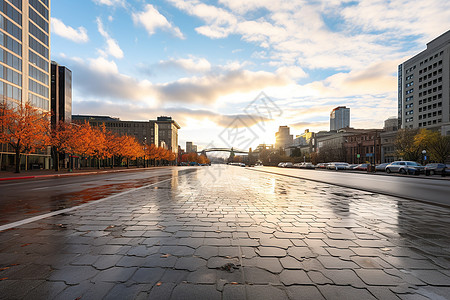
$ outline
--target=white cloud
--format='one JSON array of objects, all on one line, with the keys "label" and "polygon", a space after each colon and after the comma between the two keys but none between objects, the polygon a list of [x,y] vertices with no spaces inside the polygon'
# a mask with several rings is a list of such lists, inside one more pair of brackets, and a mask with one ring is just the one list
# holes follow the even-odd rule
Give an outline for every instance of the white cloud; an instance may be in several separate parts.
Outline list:
[{"label": "white cloud", "polygon": [[126,1],[124,0],[94,0],[95,3],[99,5],[116,6],[125,6]]},{"label": "white cloud", "polygon": [[[302,68],[318,69],[339,69],[344,70],[359,69],[381,59],[393,60],[399,58],[399,53],[415,54],[428,41],[447,30],[450,17],[450,2],[438,0],[423,1],[419,0],[362,0],[358,1],[342,0],[296,1],[274,0],[218,0],[222,6],[202,3],[198,0],[168,0],[172,5],[185,12],[200,19],[204,24],[195,29],[198,33],[214,39],[227,37],[232,34],[240,35],[243,40],[265,49],[267,60],[280,61],[284,64],[299,64]],[[416,44],[410,42],[411,35],[416,35]]]},{"label": "white cloud", "polygon": [[180,29],[172,24],[161,14],[159,12],[153,5],[147,4],[144,11],[137,13],[133,13],[132,17],[135,24],[143,26],[145,28],[149,35],[153,35],[158,28],[171,32],[175,36],[179,38],[184,39],[185,38]]},{"label": "white cloud", "polygon": [[205,105],[213,105],[223,97],[239,93],[258,92],[267,87],[285,86],[291,83],[290,78],[273,73],[261,71],[256,72],[239,69],[227,69],[223,67],[219,67],[217,72],[210,72],[202,76],[185,77],[174,81],[156,84],[146,80],[142,80],[120,73],[116,64],[104,57],[84,61],[74,60],[67,63],[78,76],[74,78],[74,84],[85,94],[94,95],[103,99],[115,99],[115,101],[141,101],[155,104],[172,102],[181,103],[195,103]]},{"label": "white cloud", "polygon": [[178,70],[183,70],[189,73],[203,73],[207,72],[211,70],[211,64],[207,59],[203,58],[190,57],[188,58],[172,59],[161,61],[157,64],[156,68],[167,70],[173,69]]},{"label": "white cloud", "polygon": [[66,25],[60,20],[56,18],[51,18],[51,29],[53,33],[60,36],[73,41],[77,43],[83,43],[88,42],[89,38],[87,34],[87,30],[83,27],[81,26],[76,29]]},{"label": "white cloud", "polygon": [[104,50],[99,50],[100,54],[104,56],[110,55],[114,57],[119,59],[123,58],[124,54],[116,40],[110,37],[110,36],[106,31],[103,26],[103,24],[100,18],[97,18],[97,25],[99,33],[105,38],[106,42],[106,49]]}]

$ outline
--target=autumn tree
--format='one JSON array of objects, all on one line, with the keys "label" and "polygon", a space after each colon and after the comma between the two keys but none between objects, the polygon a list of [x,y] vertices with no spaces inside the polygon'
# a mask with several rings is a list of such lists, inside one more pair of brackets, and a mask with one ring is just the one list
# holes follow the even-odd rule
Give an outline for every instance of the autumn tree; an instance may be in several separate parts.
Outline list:
[{"label": "autumn tree", "polygon": [[445,163],[448,158],[450,154],[450,136],[443,136],[437,131],[433,131],[426,129],[421,129],[414,137],[414,143],[418,149],[426,150],[430,160]]},{"label": "autumn tree", "polygon": [[396,150],[397,157],[398,156],[405,160],[415,161],[419,160],[421,156],[421,152],[422,150],[419,142],[415,142],[415,137],[418,133],[418,129],[400,129],[397,133],[396,139],[394,143]]},{"label": "autumn tree", "polygon": [[49,136],[48,134],[50,122],[48,113],[39,110],[26,103],[14,108],[7,104],[1,105],[0,112],[0,143],[7,143],[14,149],[15,155],[15,170],[18,174],[20,171],[20,162],[22,153],[29,153],[37,149],[42,148],[47,145]]},{"label": "autumn tree", "polygon": [[73,125],[61,121],[56,124],[56,126],[51,130],[50,134],[49,145],[52,146],[54,157],[55,164],[54,162],[55,171],[60,171],[59,160],[59,154],[62,152],[68,153],[72,152],[72,145],[77,142],[74,141],[75,135],[74,137]]}]

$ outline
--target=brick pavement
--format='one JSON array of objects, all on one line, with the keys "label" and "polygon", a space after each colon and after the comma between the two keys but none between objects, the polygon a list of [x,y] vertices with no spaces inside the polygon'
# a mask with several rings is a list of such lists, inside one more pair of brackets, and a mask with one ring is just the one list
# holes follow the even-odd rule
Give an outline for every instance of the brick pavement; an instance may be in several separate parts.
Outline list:
[{"label": "brick pavement", "polygon": [[359,191],[233,167],[210,167],[153,186],[61,215],[51,217],[0,233],[0,299],[292,299],[450,299],[450,209]]}]

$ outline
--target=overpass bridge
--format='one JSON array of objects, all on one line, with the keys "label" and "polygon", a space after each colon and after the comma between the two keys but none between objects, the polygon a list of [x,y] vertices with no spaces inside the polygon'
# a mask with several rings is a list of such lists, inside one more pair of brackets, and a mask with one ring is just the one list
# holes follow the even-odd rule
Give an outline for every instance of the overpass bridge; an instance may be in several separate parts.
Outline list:
[{"label": "overpass bridge", "polygon": [[200,151],[197,151],[197,153],[202,154],[200,153],[213,152],[224,152],[235,153],[244,154],[248,154],[248,151],[241,150],[232,148],[208,148]]}]

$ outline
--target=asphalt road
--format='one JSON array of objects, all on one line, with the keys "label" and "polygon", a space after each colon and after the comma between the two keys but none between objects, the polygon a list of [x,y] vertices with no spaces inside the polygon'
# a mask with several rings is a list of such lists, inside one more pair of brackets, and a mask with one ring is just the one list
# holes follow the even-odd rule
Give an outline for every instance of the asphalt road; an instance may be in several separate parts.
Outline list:
[{"label": "asphalt road", "polygon": [[248,168],[257,171],[268,172],[291,176],[327,183],[388,195],[421,201],[436,204],[450,206],[450,180],[430,177],[425,178],[421,177],[378,174],[357,173],[341,171],[319,170],[291,169],[268,167],[258,167],[254,168]]},{"label": "asphalt road", "polygon": [[100,199],[128,190],[151,184],[178,176],[187,172],[195,172],[196,168],[174,167],[167,167],[140,171],[111,173],[92,175],[75,176],[58,178],[36,179],[28,179],[17,181],[6,181],[0,182],[0,225],[3,225],[46,213],[72,207],[92,201]]}]

